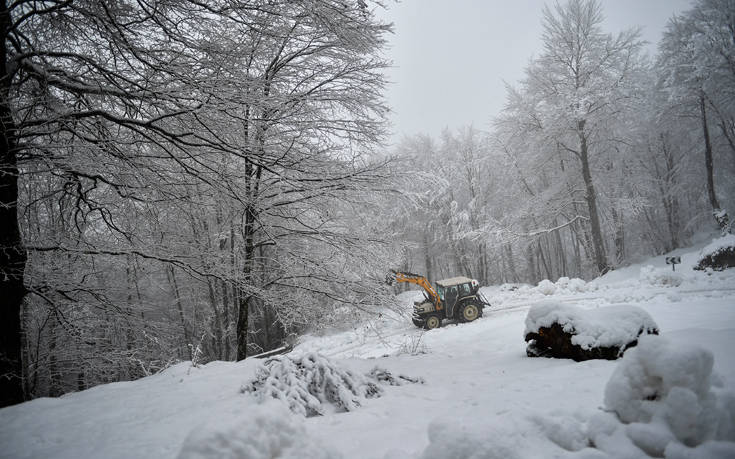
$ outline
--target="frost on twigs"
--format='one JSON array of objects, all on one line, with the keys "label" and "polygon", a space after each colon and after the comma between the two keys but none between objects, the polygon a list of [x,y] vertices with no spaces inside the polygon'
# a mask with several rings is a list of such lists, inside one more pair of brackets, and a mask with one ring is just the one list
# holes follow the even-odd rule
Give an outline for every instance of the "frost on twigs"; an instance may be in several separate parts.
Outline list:
[{"label": "frost on twigs", "polygon": [[721,271],[728,268],[735,267],[735,234],[728,234],[716,239],[707,246],[702,249],[700,253],[700,257],[694,269],[697,270],[713,269],[711,270]]},{"label": "frost on twigs", "polygon": [[713,358],[712,353],[699,347],[669,341],[662,337],[647,336],[641,338],[639,346],[627,353],[615,370],[606,386],[604,399],[607,412],[596,416],[589,423],[590,440],[597,448],[611,453],[626,450],[641,457],[735,457],[735,394],[717,387],[713,382]]},{"label": "frost on twigs", "polygon": [[244,393],[253,393],[261,403],[275,398],[285,403],[292,412],[308,417],[330,413],[352,411],[361,406],[365,399],[380,397],[382,390],[378,383],[387,383],[391,385],[399,385],[405,382],[423,382],[402,376],[397,380],[385,370],[375,369],[367,375],[360,375],[342,367],[338,364],[317,353],[310,353],[300,357],[280,356],[268,360],[258,371],[255,378],[240,390]]},{"label": "frost on twigs", "polygon": [[527,355],[532,357],[543,356],[561,358],[569,358],[579,361],[591,359],[618,359],[626,349],[636,345],[638,337],[642,334],[658,334],[658,327],[648,313],[637,307],[626,305],[612,306],[591,310],[585,310],[577,307],[556,303],[548,302],[535,305],[530,309],[526,318],[524,336],[528,344]]}]

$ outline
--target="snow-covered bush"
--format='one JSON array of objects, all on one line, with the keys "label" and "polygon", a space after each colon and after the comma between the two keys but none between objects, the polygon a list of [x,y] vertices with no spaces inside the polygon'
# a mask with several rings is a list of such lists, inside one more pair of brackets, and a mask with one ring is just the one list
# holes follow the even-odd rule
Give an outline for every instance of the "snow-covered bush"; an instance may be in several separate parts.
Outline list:
[{"label": "snow-covered bush", "polygon": [[678,287],[683,281],[683,277],[681,273],[669,269],[663,268],[657,269],[650,265],[641,267],[639,279],[643,283],[655,286],[674,287]]},{"label": "snow-covered bush", "polygon": [[262,402],[275,398],[284,402],[294,412],[307,417],[333,412],[351,411],[359,407],[364,399],[378,397],[381,391],[376,383],[337,364],[317,353],[309,353],[300,357],[280,356],[268,360],[258,370],[254,379],[242,388],[242,392],[254,394]]},{"label": "snow-covered bush", "polygon": [[538,283],[537,291],[545,295],[553,295],[556,290],[556,285],[548,279],[544,279]]},{"label": "snow-covered bush", "polygon": [[291,413],[281,404],[271,402],[261,406],[256,406],[247,410],[239,420],[212,421],[192,431],[185,440],[179,453],[178,459],[242,458],[254,459],[295,459],[299,458],[314,459],[339,459],[339,454],[309,436],[304,426],[304,421]]},{"label": "snow-covered bush", "polygon": [[639,335],[643,333],[658,333],[658,327],[649,314],[638,307],[627,305],[611,306],[590,310],[554,302],[545,302],[531,306],[525,321],[524,339],[529,343],[527,351],[529,356],[545,355],[580,360],[595,358],[616,359],[629,347],[634,346]]},{"label": "snow-covered bush", "polygon": [[685,343],[675,343],[662,337],[642,336],[639,345],[627,353],[613,373],[606,387],[604,399],[607,413],[596,415],[589,424],[590,439],[598,448],[609,453],[625,451],[637,452],[636,456],[671,457],[735,457],[735,440],[735,394],[712,386],[713,355],[708,351]]},{"label": "snow-covered bush", "polygon": [[699,260],[693,269],[702,270],[709,268],[716,270],[721,270],[735,266],[735,234],[729,234],[716,239],[700,251]]}]

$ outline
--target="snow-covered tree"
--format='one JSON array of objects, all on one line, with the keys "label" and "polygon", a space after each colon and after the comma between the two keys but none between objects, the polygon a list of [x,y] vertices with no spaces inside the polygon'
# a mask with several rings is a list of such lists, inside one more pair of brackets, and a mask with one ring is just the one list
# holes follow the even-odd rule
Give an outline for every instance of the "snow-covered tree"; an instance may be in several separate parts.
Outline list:
[{"label": "snow-covered tree", "polygon": [[[735,29],[735,2],[731,0],[698,0],[693,8],[670,20],[660,46],[659,65],[663,86],[668,90],[672,104],[676,106],[680,114],[698,119],[706,173],[706,183],[708,200],[714,216],[723,231],[730,231],[729,217],[717,194],[724,193],[729,202],[733,191],[727,178],[732,175],[735,162],[735,88],[735,39],[732,34]],[[720,169],[724,180],[720,193],[714,179]]]}]

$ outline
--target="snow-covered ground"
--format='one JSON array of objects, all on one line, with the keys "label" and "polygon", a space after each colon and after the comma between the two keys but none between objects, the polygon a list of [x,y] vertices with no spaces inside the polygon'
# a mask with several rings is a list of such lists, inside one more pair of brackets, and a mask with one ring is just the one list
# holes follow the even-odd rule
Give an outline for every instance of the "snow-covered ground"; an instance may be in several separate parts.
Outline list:
[{"label": "snow-covered ground", "polygon": [[[641,457],[642,452],[630,443],[633,436],[653,454],[664,454],[668,457],[735,457],[735,359],[732,354],[735,337],[735,269],[710,273],[692,270],[700,250],[679,250],[682,261],[674,274],[661,256],[611,273],[591,283],[569,278],[533,286],[483,287],[482,292],[493,304],[473,323],[458,325],[446,322],[444,327],[426,332],[413,327],[408,316],[412,302],[421,292],[406,292],[397,297],[406,308],[406,316],[388,313],[354,330],[328,336],[304,337],[291,354],[296,357],[317,352],[356,374],[368,374],[375,366],[395,374],[423,379],[421,383],[382,387],[382,397],[366,399],[353,411],[306,418],[293,414],[274,401],[263,404],[244,388],[252,381],[262,360],[248,359],[240,363],[214,362],[198,368],[184,362],[156,375],[132,382],[110,384],[55,399],[40,399],[0,410],[0,458],[66,458],[341,457],[350,458]],[[654,319],[662,334],[628,351],[621,361],[576,361],[526,357],[523,335],[527,312],[533,304],[548,300],[587,309],[626,304],[642,308]],[[681,432],[699,437],[685,440],[691,446],[707,440],[707,448],[691,449],[672,439]],[[644,386],[650,391],[638,405],[630,404],[630,394]],[[630,424],[616,424],[611,408],[629,413]],[[708,365],[713,365],[714,375],[708,376]],[[615,371],[615,383],[606,388]]]}]

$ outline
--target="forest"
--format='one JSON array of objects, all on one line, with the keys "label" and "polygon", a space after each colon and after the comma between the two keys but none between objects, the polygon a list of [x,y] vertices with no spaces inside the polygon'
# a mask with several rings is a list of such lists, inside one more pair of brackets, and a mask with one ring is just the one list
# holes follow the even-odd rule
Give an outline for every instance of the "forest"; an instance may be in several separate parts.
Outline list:
[{"label": "forest", "polygon": [[506,85],[506,105],[489,126],[471,126],[405,137],[391,146],[385,48],[394,28],[377,14],[391,2],[368,0],[3,0],[0,16],[2,30],[0,204],[0,406],[148,376],[181,361],[239,360],[281,346],[302,334],[342,329],[394,306],[395,291],[382,282],[390,268],[419,272],[432,280],[464,274],[486,285],[530,283],[567,277],[589,280],[648,256],[685,246],[701,230],[732,232],[730,211],[735,201],[735,0],[699,0],[669,21],[655,55],[646,54],[637,24],[622,32],[603,28],[604,5],[596,0],[551,1],[543,10],[543,49],[529,60],[522,79]]}]

